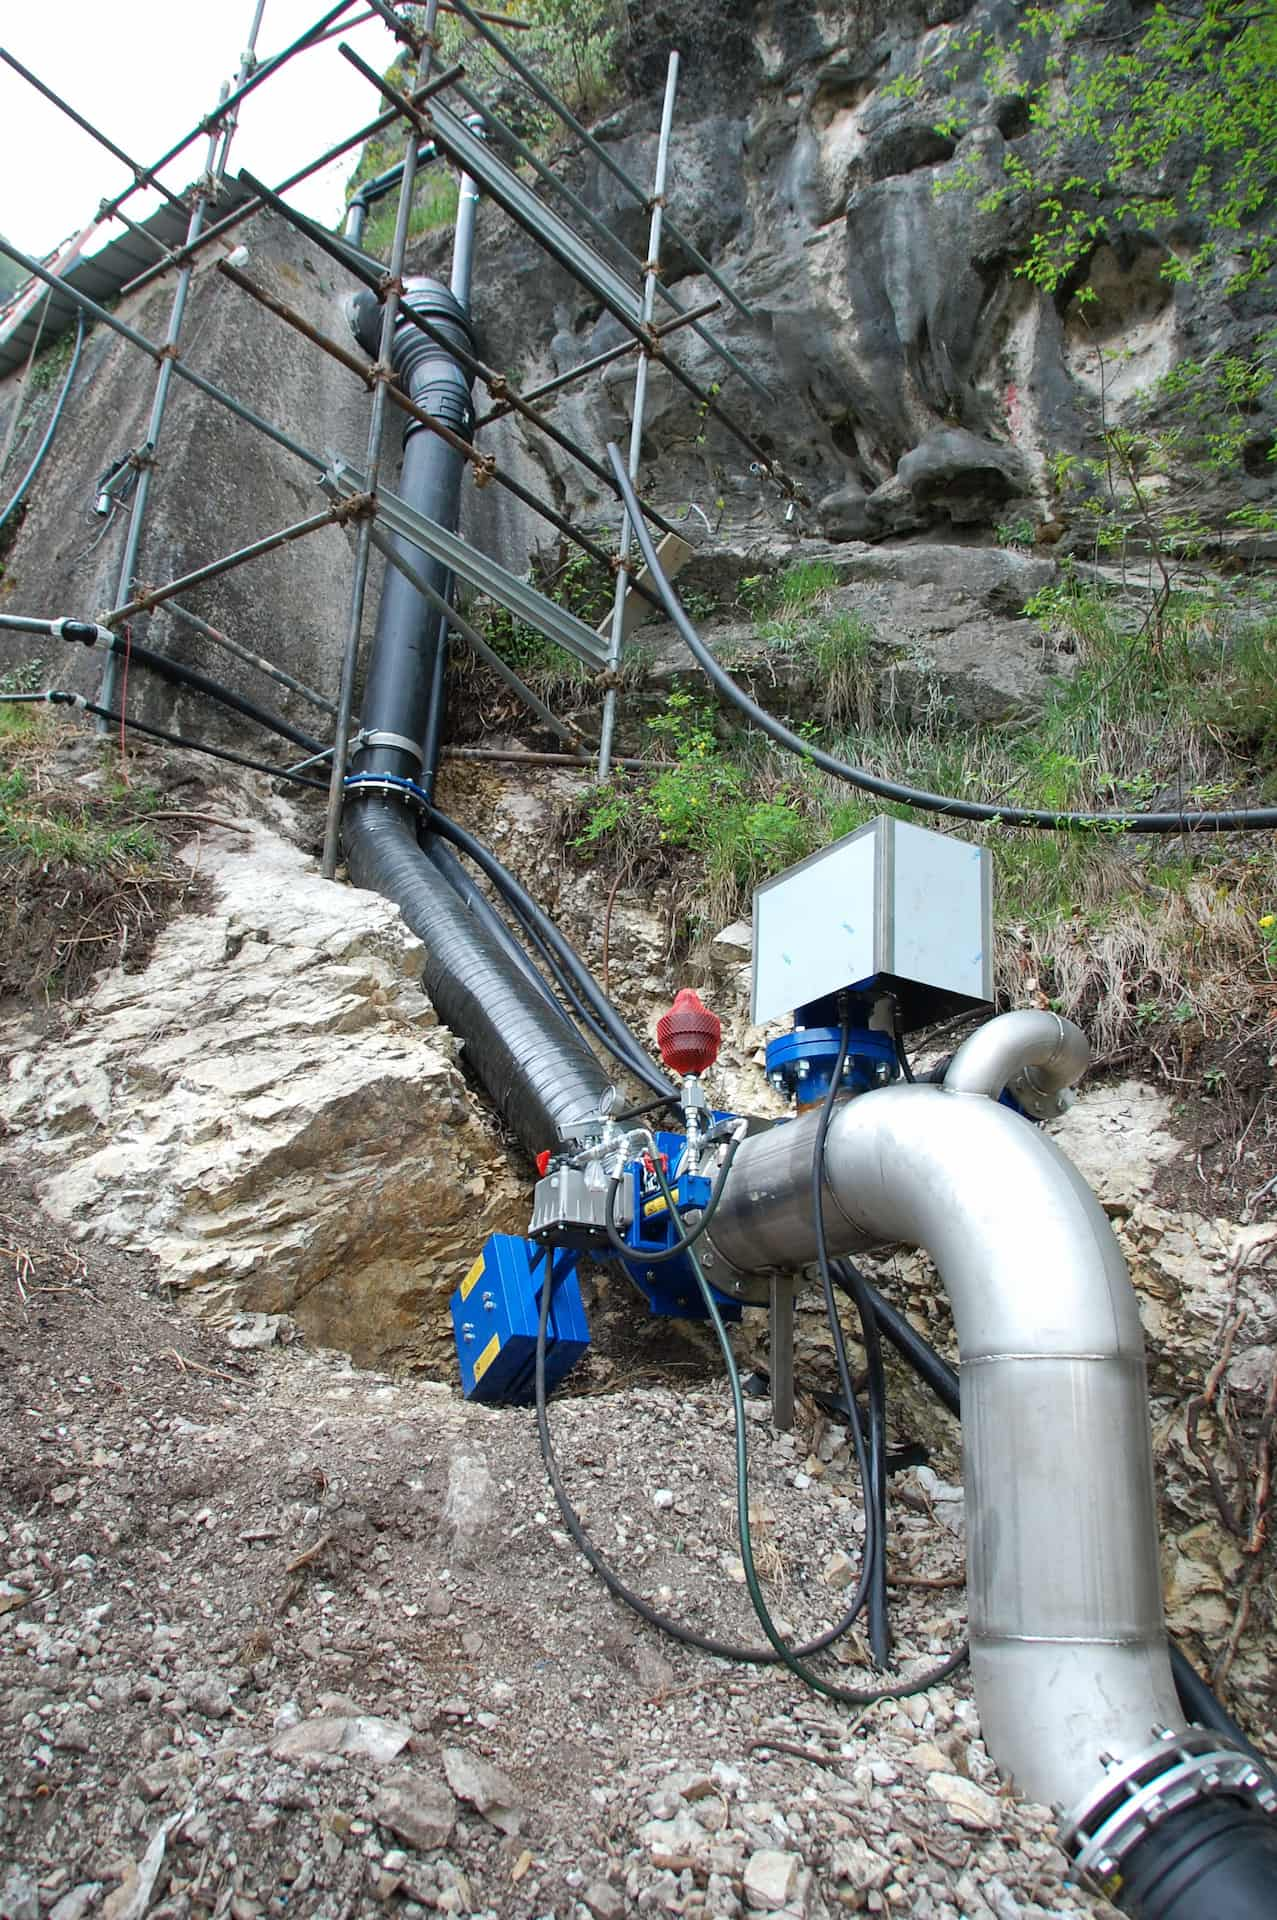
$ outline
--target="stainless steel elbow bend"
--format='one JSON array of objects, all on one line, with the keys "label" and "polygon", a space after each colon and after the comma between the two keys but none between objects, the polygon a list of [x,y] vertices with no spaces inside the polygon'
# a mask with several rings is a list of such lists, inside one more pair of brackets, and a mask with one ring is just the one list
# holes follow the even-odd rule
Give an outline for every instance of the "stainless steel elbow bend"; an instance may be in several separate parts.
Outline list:
[{"label": "stainless steel elbow bend", "polygon": [[944,1088],[951,1093],[986,1096],[996,1101],[1005,1088],[1027,1112],[1039,1120],[1055,1117],[1070,1104],[1065,1094],[1090,1065],[1091,1049],[1085,1034],[1073,1023],[1050,1011],[1020,1010],[998,1016],[979,1029],[957,1050],[945,1075]]}]

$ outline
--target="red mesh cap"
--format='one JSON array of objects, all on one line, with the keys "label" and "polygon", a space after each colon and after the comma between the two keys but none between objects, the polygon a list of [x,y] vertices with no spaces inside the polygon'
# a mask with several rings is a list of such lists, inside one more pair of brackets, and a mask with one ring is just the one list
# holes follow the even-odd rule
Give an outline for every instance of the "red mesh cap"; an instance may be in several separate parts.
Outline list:
[{"label": "red mesh cap", "polygon": [[662,1060],[670,1071],[681,1075],[702,1073],[713,1064],[719,1050],[722,1029],[719,1017],[705,1006],[692,989],[682,989],[677,994],[670,1010],[658,1020],[656,1032]]}]

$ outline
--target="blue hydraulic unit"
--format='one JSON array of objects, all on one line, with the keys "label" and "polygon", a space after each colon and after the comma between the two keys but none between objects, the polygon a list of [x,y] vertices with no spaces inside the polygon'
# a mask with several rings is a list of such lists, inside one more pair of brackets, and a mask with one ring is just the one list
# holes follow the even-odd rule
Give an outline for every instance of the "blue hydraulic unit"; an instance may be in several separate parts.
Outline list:
[{"label": "blue hydraulic unit", "polygon": [[[677,1209],[672,1218],[648,1153],[626,1164],[624,1178],[628,1188],[630,1222],[622,1236],[636,1257],[624,1262],[626,1272],[648,1301],[653,1316],[705,1319],[709,1315],[687,1255],[653,1264],[649,1255],[665,1256],[708,1207],[714,1185],[712,1176],[680,1167],[687,1144],[684,1135],[658,1131],[655,1140]],[[723,1320],[736,1321],[742,1316],[740,1302],[712,1288]],[[734,1115],[714,1114],[711,1133],[727,1131],[736,1124]]]},{"label": "blue hydraulic unit", "polygon": [[534,1393],[534,1370],[542,1291],[549,1276],[553,1286],[546,1349],[546,1389],[556,1387],[589,1346],[589,1334],[576,1271],[578,1255],[570,1249],[543,1249],[535,1242],[505,1234],[493,1234],[450,1300],[464,1397],[509,1404],[530,1404]]}]

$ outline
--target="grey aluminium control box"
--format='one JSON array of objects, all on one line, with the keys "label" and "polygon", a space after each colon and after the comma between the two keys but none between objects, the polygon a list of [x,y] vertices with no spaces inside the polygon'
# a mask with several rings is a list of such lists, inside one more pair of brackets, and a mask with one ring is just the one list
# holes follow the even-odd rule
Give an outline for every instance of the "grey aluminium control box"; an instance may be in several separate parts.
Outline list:
[{"label": "grey aluminium control box", "polygon": [[959,839],[883,815],[757,888],[753,900],[752,1020],[759,1025],[846,989],[895,994],[901,1031],[909,1031],[992,1001],[992,880],[990,852]]}]

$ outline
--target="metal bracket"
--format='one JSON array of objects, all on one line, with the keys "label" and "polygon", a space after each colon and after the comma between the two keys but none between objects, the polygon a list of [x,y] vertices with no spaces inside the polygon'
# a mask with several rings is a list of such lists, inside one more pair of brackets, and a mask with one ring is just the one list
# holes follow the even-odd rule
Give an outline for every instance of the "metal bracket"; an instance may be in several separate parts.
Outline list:
[{"label": "metal bracket", "polygon": [[[378,491],[375,518],[392,532],[442,564],[473,589],[486,594],[590,667],[601,667],[607,660],[608,648],[588,625],[430,518],[416,511],[393,493],[383,488]],[[366,478],[344,459],[336,457],[320,482],[329,498],[340,499],[366,492]]]}]

